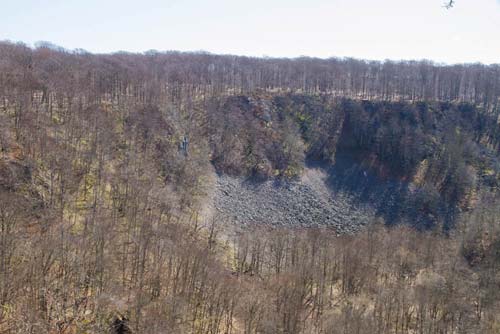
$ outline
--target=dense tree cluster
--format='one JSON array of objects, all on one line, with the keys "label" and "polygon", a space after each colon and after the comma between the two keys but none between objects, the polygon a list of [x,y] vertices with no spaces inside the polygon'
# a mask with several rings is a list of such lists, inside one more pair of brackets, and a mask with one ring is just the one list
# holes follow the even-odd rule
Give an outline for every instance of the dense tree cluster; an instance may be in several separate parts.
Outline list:
[{"label": "dense tree cluster", "polygon": [[489,111],[497,112],[500,93],[500,67],[496,65],[487,66],[481,64],[443,65],[425,61],[388,61],[382,62],[351,59],[318,59],[305,57],[293,59],[257,58],[212,55],[207,53],[149,52],[142,54],[118,53],[110,55],[95,55],[80,51],[67,51],[42,43],[34,50],[22,45],[3,42],[0,46],[0,86],[4,90],[2,95],[40,91],[45,93],[44,98],[48,98],[47,93],[56,91],[67,98],[84,94],[91,99],[110,97],[131,96],[142,102],[153,103],[162,98],[177,99],[188,97],[205,97],[223,94],[246,94],[257,89],[311,93],[327,93],[339,96],[366,99],[420,101],[445,101],[470,102]]}]

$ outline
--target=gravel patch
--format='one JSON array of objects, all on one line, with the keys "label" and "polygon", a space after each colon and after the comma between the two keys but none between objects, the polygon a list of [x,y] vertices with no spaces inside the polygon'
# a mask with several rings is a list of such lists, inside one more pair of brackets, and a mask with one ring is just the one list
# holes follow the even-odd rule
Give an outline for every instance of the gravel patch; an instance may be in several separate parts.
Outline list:
[{"label": "gravel patch", "polygon": [[217,176],[213,207],[218,214],[231,222],[244,225],[253,224],[267,224],[277,226],[285,226],[306,227],[325,226],[333,228],[340,233],[353,233],[373,219],[374,215],[373,210],[357,202],[348,195],[332,191],[324,184],[324,176],[319,170],[306,170],[301,181],[270,180],[263,182],[257,182],[225,175]]}]

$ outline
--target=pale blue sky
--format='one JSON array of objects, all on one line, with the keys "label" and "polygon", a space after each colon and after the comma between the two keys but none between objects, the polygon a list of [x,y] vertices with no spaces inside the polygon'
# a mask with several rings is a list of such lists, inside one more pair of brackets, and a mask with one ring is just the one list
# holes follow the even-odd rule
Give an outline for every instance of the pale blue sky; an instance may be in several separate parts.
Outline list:
[{"label": "pale blue sky", "polygon": [[202,0],[49,0],[0,0],[0,40],[22,41],[31,44],[39,40],[49,41],[67,48],[82,48],[92,52],[111,52],[120,50],[140,52],[152,49],[189,51],[204,50],[215,53],[260,56],[293,57],[303,55],[319,57],[344,56],[371,59],[429,59],[440,62],[453,63],[469,62],[500,63],[500,0],[458,0],[454,9],[445,11],[442,0]]}]

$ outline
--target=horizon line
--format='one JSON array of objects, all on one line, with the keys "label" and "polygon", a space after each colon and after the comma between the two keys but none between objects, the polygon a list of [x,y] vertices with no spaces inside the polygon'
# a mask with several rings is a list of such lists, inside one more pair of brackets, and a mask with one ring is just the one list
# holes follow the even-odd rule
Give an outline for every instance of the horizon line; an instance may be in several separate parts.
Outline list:
[{"label": "horizon line", "polygon": [[0,43],[3,43],[24,46],[32,50],[36,50],[45,48],[53,51],[69,53],[75,55],[80,55],[87,54],[95,56],[109,56],[121,54],[144,56],[159,54],[165,55],[169,53],[209,55],[214,56],[229,57],[248,58],[262,60],[288,60],[292,61],[304,59],[327,61],[330,60],[353,60],[368,63],[377,62],[382,64],[391,62],[394,63],[428,63],[433,66],[445,67],[478,65],[491,67],[500,66],[500,62],[486,63],[480,61],[472,62],[458,62],[452,63],[425,58],[415,59],[393,59],[389,58],[379,59],[370,59],[353,56],[336,56],[334,55],[326,57],[306,55],[292,56],[272,56],[264,54],[260,56],[219,52],[215,52],[201,49],[199,50],[178,50],[174,49],[166,50],[150,49],[142,51],[137,51],[121,50],[102,52],[90,51],[83,48],[68,48],[50,41],[41,40],[32,43],[28,43],[20,40],[16,41],[8,39],[1,39]]}]

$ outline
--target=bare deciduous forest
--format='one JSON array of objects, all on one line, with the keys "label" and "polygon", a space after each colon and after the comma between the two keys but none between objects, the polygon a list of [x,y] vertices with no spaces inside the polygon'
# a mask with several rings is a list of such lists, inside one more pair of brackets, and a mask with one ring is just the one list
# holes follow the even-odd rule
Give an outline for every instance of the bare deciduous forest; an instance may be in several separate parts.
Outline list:
[{"label": "bare deciduous forest", "polygon": [[[206,53],[150,52],[143,54],[91,54],[82,50],[68,51],[46,43],[34,48],[3,41],[0,45],[0,332],[5,333],[482,333],[500,333],[500,104],[500,65],[441,65],[428,62],[380,62],[351,59],[286,59],[221,56]],[[212,175],[223,174],[258,180],[296,180],[311,160],[335,167],[340,160],[362,167],[382,184],[388,180],[401,186],[400,202],[356,234],[342,234],[328,227],[271,226],[257,223],[227,234],[229,222],[202,214]]]}]

